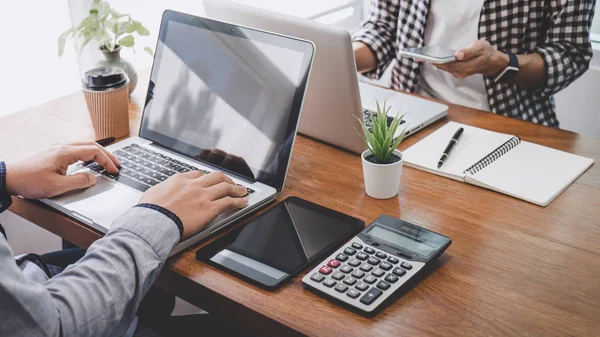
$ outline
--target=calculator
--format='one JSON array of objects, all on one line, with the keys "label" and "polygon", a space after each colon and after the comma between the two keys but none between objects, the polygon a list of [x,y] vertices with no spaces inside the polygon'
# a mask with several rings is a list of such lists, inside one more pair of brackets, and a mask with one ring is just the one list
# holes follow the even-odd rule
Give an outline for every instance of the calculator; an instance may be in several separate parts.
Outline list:
[{"label": "calculator", "polygon": [[383,303],[436,259],[451,245],[451,239],[422,227],[383,214],[357,235],[308,273],[302,280],[305,286],[339,301],[363,313],[372,313],[381,307]]}]

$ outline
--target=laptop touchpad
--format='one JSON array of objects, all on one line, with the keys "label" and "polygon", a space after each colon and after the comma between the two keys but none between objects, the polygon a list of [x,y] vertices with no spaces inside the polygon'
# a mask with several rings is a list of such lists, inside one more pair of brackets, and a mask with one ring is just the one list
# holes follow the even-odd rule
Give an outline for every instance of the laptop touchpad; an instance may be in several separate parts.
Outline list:
[{"label": "laptop touchpad", "polygon": [[109,229],[113,221],[119,216],[138,203],[141,194],[129,190],[128,188],[116,185],[101,177],[98,177],[96,185],[85,190],[75,191],[53,199],[54,202],[84,218],[93,219],[95,223],[107,229]]}]

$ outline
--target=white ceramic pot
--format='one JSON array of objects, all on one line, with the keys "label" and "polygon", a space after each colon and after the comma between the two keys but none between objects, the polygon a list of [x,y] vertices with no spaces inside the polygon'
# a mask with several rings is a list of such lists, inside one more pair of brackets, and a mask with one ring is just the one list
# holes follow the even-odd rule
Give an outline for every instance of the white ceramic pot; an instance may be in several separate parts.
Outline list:
[{"label": "white ceramic pot", "polygon": [[399,191],[400,181],[403,165],[403,158],[402,153],[398,150],[394,150],[394,155],[401,157],[400,161],[390,164],[377,164],[369,162],[365,158],[372,153],[368,150],[367,150],[361,154],[364,179],[366,193],[371,197],[378,199],[388,199],[397,195]]}]

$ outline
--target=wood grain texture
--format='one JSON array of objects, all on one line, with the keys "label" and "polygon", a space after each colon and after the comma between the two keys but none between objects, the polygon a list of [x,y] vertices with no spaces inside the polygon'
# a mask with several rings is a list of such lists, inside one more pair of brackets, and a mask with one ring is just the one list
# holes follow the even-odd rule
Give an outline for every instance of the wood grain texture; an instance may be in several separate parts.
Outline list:
[{"label": "wood grain texture", "polygon": [[[216,315],[222,315],[235,324],[261,336],[459,336],[474,335],[497,336],[595,336],[600,329],[600,170],[596,164],[545,209],[498,193],[405,167],[398,197],[382,201],[365,196],[360,157],[299,135],[295,146],[285,190],[280,199],[294,195],[364,220],[368,224],[381,214],[395,216],[449,236],[454,242],[422,281],[410,288],[375,317],[367,318],[344,309],[302,287],[302,274],[277,291],[268,292],[195,260],[195,249],[209,242],[202,243],[170,259],[158,282],[160,286]],[[0,119],[0,158],[11,162],[52,143],[95,139],[82,94],[78,93]],[[450,105],[449,116],[406,140],[399,148],[405,149],[450,120],[500,132],[518,135],[524,140],[600,160],[600,140],[458,106]],[[85,246],[100,237],[99,233],[54,211],[16,197],[12,211],[69,240]],[[142,78],[133,98],[130,113],[132,134],[137,133],[141,114],[139,106],[143,101],[148,74]]]}]

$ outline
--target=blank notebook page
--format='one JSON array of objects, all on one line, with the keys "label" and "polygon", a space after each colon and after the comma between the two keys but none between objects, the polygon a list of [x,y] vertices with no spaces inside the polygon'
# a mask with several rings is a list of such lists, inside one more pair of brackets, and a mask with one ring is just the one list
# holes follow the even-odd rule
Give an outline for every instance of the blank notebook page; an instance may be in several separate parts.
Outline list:
[{"label": "blank notebook page", "polygon": [[548,204],[590,167],[593,162],[593,159],[586,158],[528,142],[522,142],[493,163],[469,178],[489,186],[504,193],[544,206]]},{"label": "blank notebook page", "polygon": [[[417,165],[426,169],[434,173],[439,171],[460,177],[464,177],[464,171],[513,137],[513,136],[482,129],[454,122],[450,122],[437,130],[408,149],[403,153],[405,161],[410,164]],[[438,162],[443,152],[454,134],[460,127],[464,127],[464,131],[440,170],[437,169]]]}]

